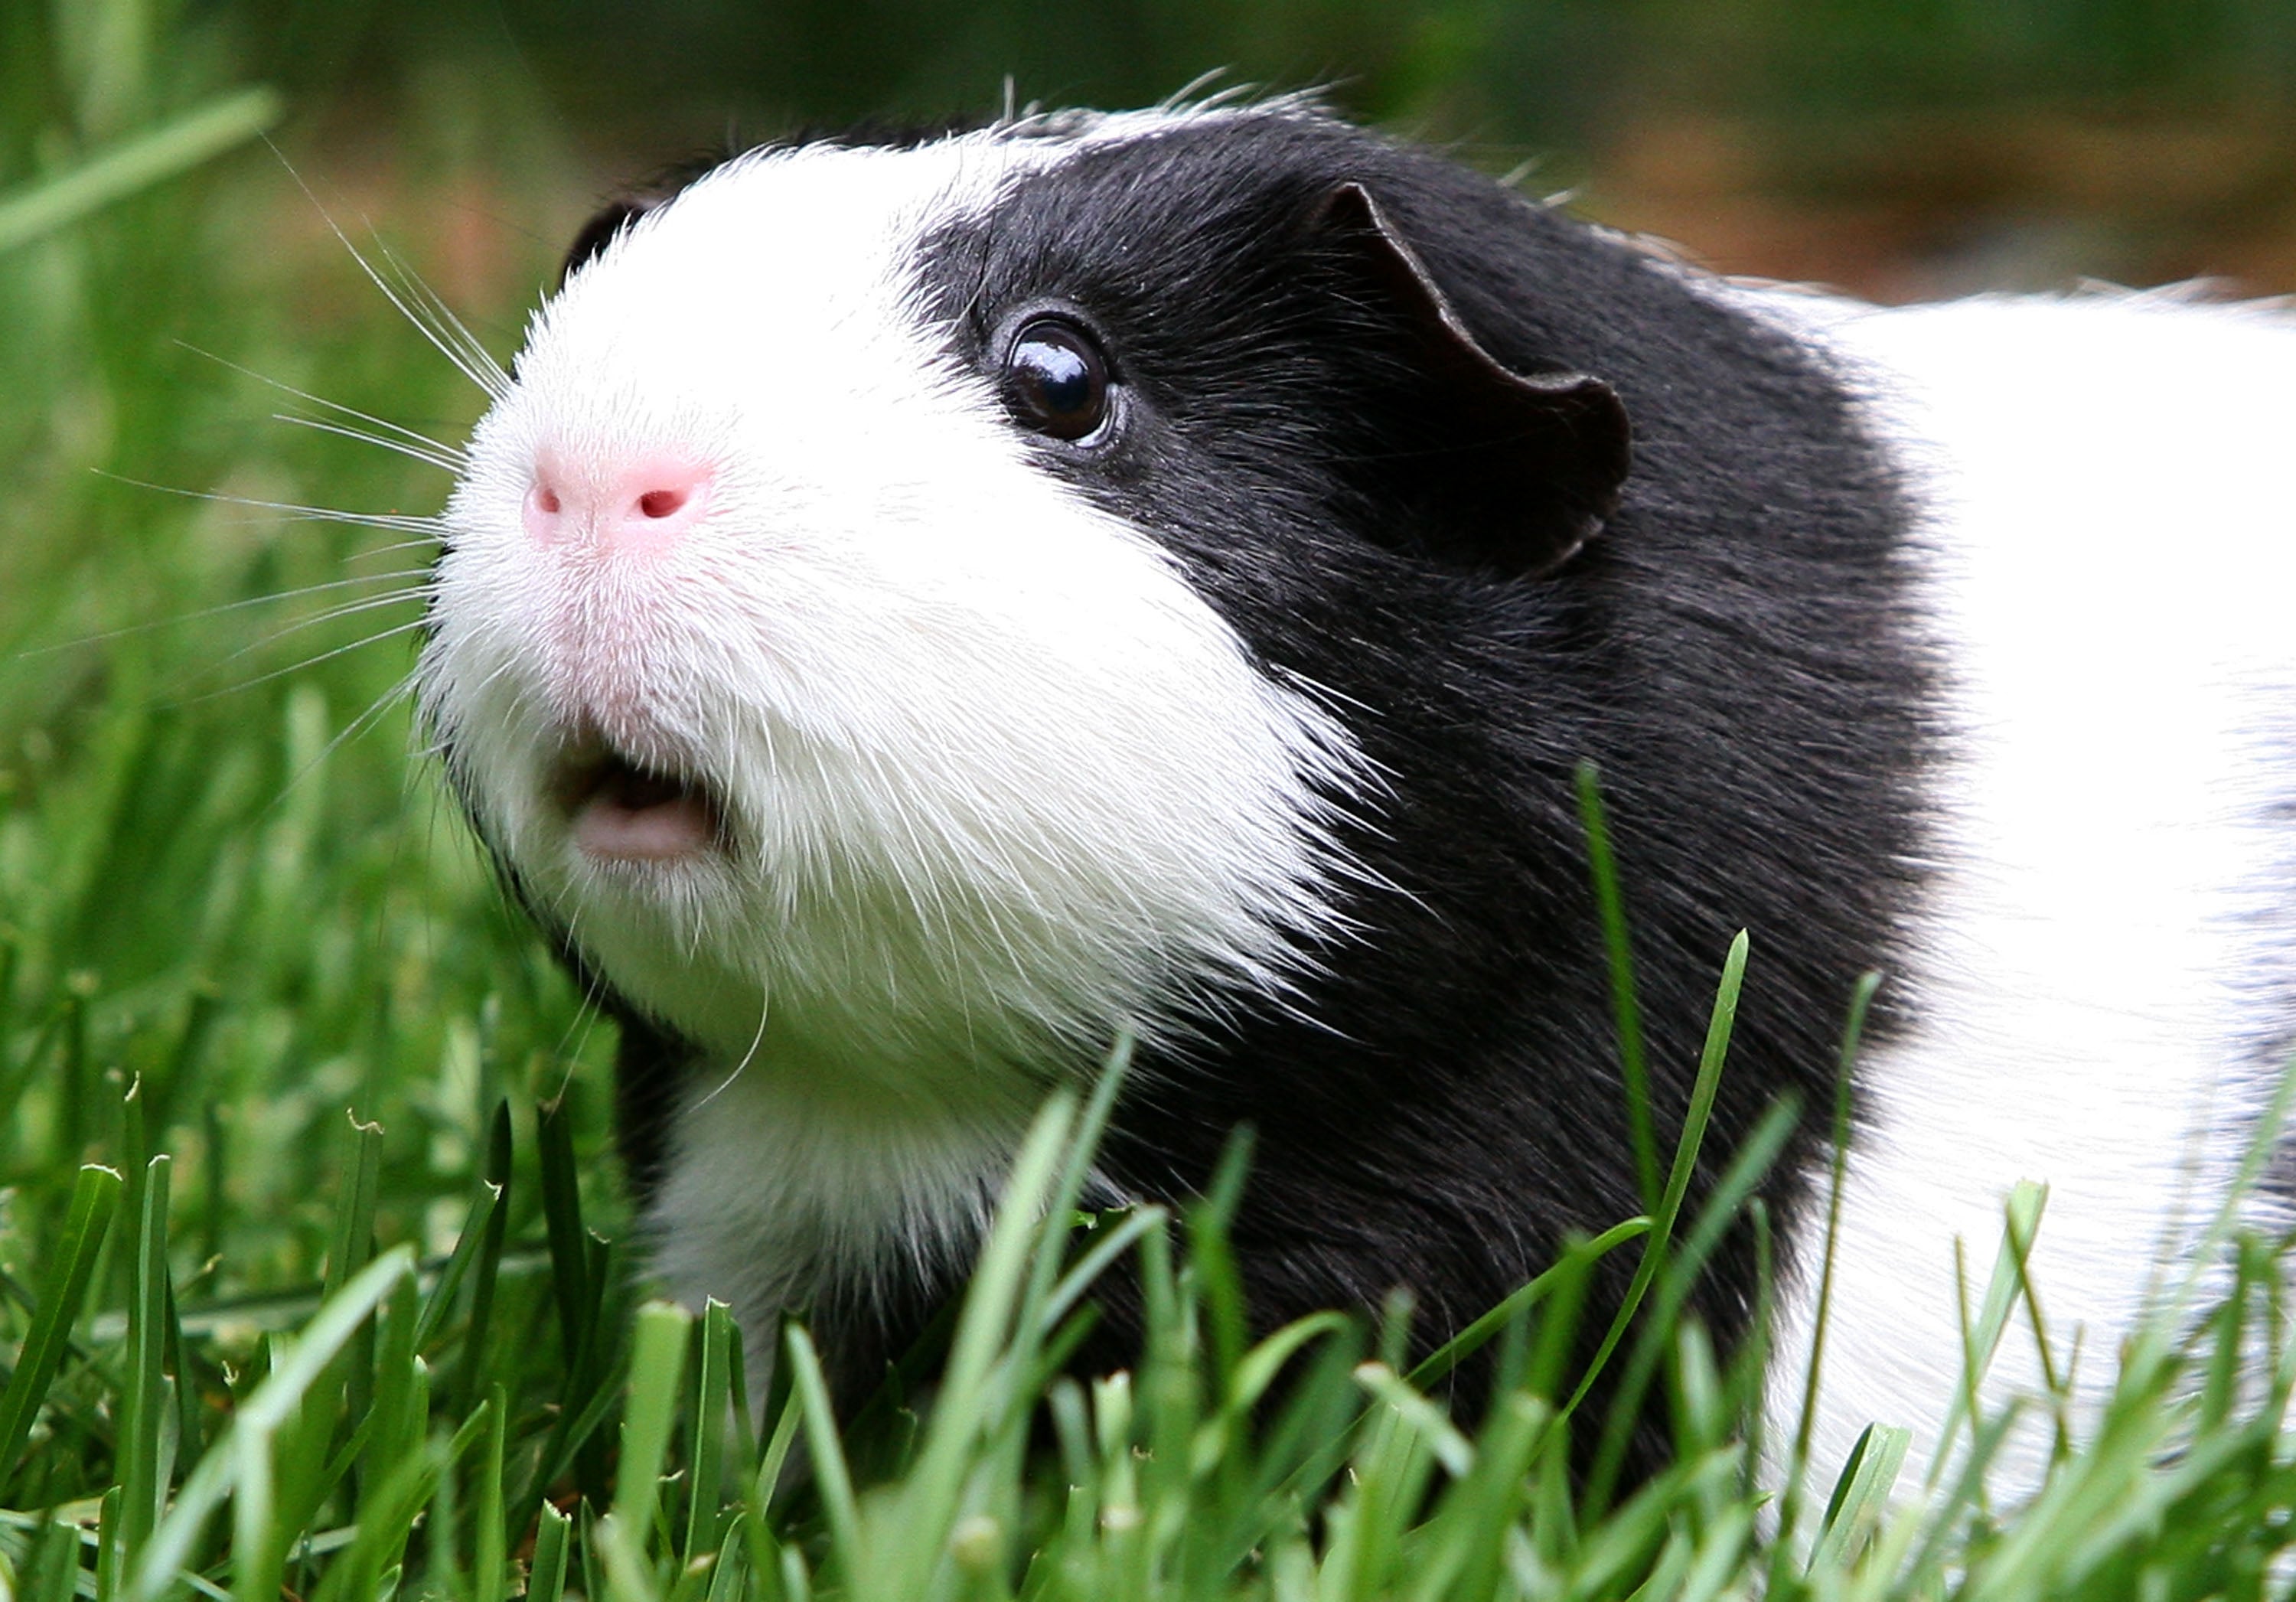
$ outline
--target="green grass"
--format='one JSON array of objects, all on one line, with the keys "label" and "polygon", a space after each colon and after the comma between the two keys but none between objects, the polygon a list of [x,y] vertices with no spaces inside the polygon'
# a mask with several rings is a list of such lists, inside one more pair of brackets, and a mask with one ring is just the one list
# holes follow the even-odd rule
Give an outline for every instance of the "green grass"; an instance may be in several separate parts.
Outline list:
[{"label": "green grass", "polygon": [[[1219,1205],[1070,1221],[1101,1101],[1050,1105],[1027,1147],[930,1402],[893,1389],[840,1440],[803,1332],[790,1330],[771,1395],[751,1399],[731,1321],[645,1302],[604,1126],[607,1040],[497,892],[420,760],[398,691],[411,660],[406,595],[425,552],[381,550],[398,537],[172,491],[384,512],[435,508],[440,475],[367,445],[269,421],[314,409],[250,374],[453,439],[478,398],[367,287],[282,164],[246,140],[276,103],[153,36],[139,49],[8,56],[0,124],[0,458],[12,468],[0,579],[0,1581],[11,1597],[461,1598],[1085,1598],[1902,1597],[2172,1598],[2282,1594],[2296,1481],[2282,1425],[2296,1369],[2282,1326],[2276,1253],[2244,1241],[2229,1297],[2130,1346],[2113,1407],[2022,1515],[1996,1516],[1976,1479],[1904,1461],[1904,1436],[1879,1430],[1846,1478],[1772,1483],[1747,1439],[1759,1350],[1719,1355],[1675,1311],[1726,1211],[1681,1217],[1685,1145],[1636,1138],[1650,1213],[1575,1250],[1475,1330],[1513,1381],[1480,1430],[1463,1434],[1429,1396],[1442,1362],[1402,1371],[1403,1307],[1375,1329],[1326,1317],[1249,1344],[1236,1321]],[[453,281],[455,204],[537,219],[527,256],[478,275],[458,307],[504,350],[578,186],[517,111],[479,108],[458,148],[518,148],[482,194],[383,225],[418,273]],[[1677,1464],[1648,1486],[1617,1486],[1612,1421],[1583,1413],[1571,1355],[1588,1262],[1601,1251],[1634,1256],[1634,1306],[1603,1343],[1626,1393],[1665,1399]],[[1091,1275],[1119,1263],[1146,1284],[1151,1338],[1133,1373],[1086,1384],[1059,1376]],[[2022,1288],[2015,1249],[1971,1293],[1972,1351],[1988,1351]],[[360,240],[359,212],[405,193],[388,172],[319,200]],[[1723,980],[1705,1073],[1722,1072],[1741,950]],[[1746,1193],[1780,1124],[1739,1154],[1724,1196]],[[1960,1433],[1981,1450],[2002,1421],[1979,1417]]]}]

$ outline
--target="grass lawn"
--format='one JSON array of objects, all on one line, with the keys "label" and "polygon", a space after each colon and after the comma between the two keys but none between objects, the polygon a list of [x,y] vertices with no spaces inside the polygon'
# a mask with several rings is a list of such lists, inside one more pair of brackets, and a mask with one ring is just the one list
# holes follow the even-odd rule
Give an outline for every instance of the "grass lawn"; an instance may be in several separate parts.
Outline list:
[{"label": "grass lawn", "polygon": [[[410,189],[393,170],[297,158],[317,195],[249,137],[278,110],[265,95],[119,82],[58,53],[0,52],[0,119],[21,163],[0,169],[0,460],[9,470],[0,563],[0,1587],[16,1598],[679,1597],[1031,1598],[1942,1597],[2194,1598],[2286,1594],[2296,1475],[2280,1422],[2295,1379],[2271,1252],[2244,1245],[2232,1300],[2130,1348],[2120,1400],[2021,1514],[1994,1509],[1974,1472],[2000,1421],[1964,1427],[1942,1473],[1880,1431],[1846,1482],[1775,1483],[1746,1440],[1753,1354],[1726,1361],[1666,1314],[1710,1220],[1657,1216],[1594,1244],[1646,1261],[1649,1292],[1611,1359],[1672,1397],[1677,1466],[1628,1496],[1571,1481],[1569,1442],[1600,1440],[1562,1351],[1583,1257],[1568,1259],[1490,1326],[1515,1384],[1475,1436],[1462,1434],[1393,1360],[1398,1331],[1314,1320],[1250,1349],[1236,1327],[1217,1207],[1070,1222],[1094,1108],[1048,1108],[987,1257],[931,1406],[893,1390],[840,1442],[800,1333],[768,1397],[749,1398],[728,1321],[649,1303],[609,1160],[607,1039],[502,899],[420,757],[402,694],[442,472],[353,434],[458,436],[480,398],[368,283],[327,216],[402,290],[395,251],[504,355],[583,197],[579,176],[527,110],[481,99],[430,127],[450,180]],[[1128,1253],[1149,1285],[1154,1335],[1136,1372],[1087,1386],[1054,1377],[1088,1274]],[[1972,1347],[1982,1351],[2016,1283],[1972,1242]],[[84,138],[42,143],[59,107]]]}]

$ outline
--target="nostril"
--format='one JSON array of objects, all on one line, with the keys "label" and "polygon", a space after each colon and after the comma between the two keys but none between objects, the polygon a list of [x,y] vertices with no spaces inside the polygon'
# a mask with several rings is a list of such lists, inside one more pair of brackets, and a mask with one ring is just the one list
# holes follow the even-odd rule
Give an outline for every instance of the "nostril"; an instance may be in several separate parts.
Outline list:
[{"label": "nostril", "polygon": [[564,538],[563,502],[559,491],[548,480],[537,477],[530,486],[522,508],[522,520],[529,537],[545,546]]},{"label": "nostril", "polygon": [[634,552],[669,550],[701,520],[709,505],[712,481],[708,470],[687,461],[667,457],[653,457],[631,463],[612,481],[612,504],[620,508],[611,527],[601,530],[606,543]]},{"label": "nostril", "polygon": [[547,451],[537,455],[523,501],[522,518],[528,535],[540,546],[576,544],[603,551],[660,552],[673,547],[709,509],[714,480],[709,469],[676,457],[657,455],[603,464],[592,459],[562,460]]}]

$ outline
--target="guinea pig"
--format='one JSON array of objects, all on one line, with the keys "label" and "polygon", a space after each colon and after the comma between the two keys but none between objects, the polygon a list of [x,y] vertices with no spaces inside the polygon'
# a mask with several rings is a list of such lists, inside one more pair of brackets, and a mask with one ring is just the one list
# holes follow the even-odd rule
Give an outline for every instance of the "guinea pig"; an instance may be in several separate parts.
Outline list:
[{"label": "guinea pig", "polygon": [[[584,234],[474,435],[446,514],[418,688],[450,782],[522,905],[619,1025],[619,1128],[659,1275],[678,1295],[730,1302],[764,1361],[781,1311],[803,1308],[849,1400],[962,1284],[1032,1111],[1131,1035],[1138,1054],[1092,1180],[1107,1204],[1197,1195],[1238,1125],[1257,1132],[1233,1244],[1256,1326],[1410,1291],[1422,1348],[1452,1335],[1587,1235],[1644,1209],[1575,774],[1595,763],[1611,817],[1661,1142],[1681,1126],[1721,960],[1742,928],[1753,955],[1690,1207],[1781,1097],[1807,1112],[1761,1187],[1779,1252],[1773,1408],[1791,1428],[1816,1310],[1839,1042],[1860,974],[1888,975],[1858,1063],[1815,1450],[1828,1478],[1873,1419],[1938,1441],[1964,1362],[1956,1240],[1980,1289],[2017,1180],[2049,1186],[2031,1272],[2060,1361],[2078,1338],[2077,1403],[2102,1398],[2162,1253],[2188,1252],[2232,1187],[2296,1031],[2296,325],[2275,312],[2109,292],[1890,309],[1718,280],[1297,99],[1114,114],[1034,114],[953,135],[767,145],[610,208]],[[1759,1286],[1756,1240],[1726,1237],[1690,1307],[1726,1346],[1747,1335]],[[1996,1402],[2039,1382],[2033,1340],[2012,1332],[1986,1382]],[[2241,1204],[2261,1227],[2285,1222],[2285,1175]],[[1115,1349],[1138,1313],[1108,1288]]]}]

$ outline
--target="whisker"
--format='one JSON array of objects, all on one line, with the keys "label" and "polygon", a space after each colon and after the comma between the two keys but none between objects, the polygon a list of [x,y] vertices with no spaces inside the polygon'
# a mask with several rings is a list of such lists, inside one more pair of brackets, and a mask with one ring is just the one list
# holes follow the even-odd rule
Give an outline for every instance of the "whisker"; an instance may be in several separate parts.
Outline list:
[{"label": "whisker", "polygon": [[369,596],[328,608],[297,620],[263,637],[236,649],[214,665],[218,668],[261,652],[299,633],[362,613],[410,602],[428,603],[431,593],[429,587],[420,587],[381,596]]},{"label": "whisker", "polygon": [[234,600],[170,617],[113,628],[53,644],[24,649],[14,653],[13,660],[28,660],[134,637],[347,587],[428,578],[431,571],[428,566],[348,577]]},{"label": "whisker", "polygon": [[[460,372],[491,399],[501,400],[510,389],[507,376],[482,349],[473,355],[457,348],[455,341],[421,314],[413,291],[395,285],[359,249],[300,175],[290,163],[286,169],[331,232],[376,289]],[[378,239],[378,250],[385,259],[398,265]]]},{"label": "whisker", "polygon": [[210,692],[183,698],[167,704],[180,707],[201,704],[226,695],[238,694],[291,675],[298,674],[349,653],[429,626],[426,617],[397,625],[303,660]]},{"label": "whisker", "polygon": [[390,270],[388,275],[353,251],[362,267],[392,301],[441,352],[492,398],[500,399],[509,390],[508,375],[454,313],[369,224],[368,228],[378,259]]},{"label": "whisker", "polygon": [[357,422],[398,436],[409,443],[433,451],[459,463],[466,458],[466,453],[457,447],[433,439],[409,427],[299,389],[198,346],[179,340],[176,342],[182,348],[226,368],[307,403],[342,415]]},{"label": "whisker", "polygon": [[414,685],[411,672],[373,702],[283,782],[270,805],[273,809],[283,805],[291,794],[349,740],[372,725],[410,694]]},{"label": "whisker", "polygon": [[431,587],[425,585],[382,595],[364,596],[325,608],[307,617],[297,620],[271,638],[275,640],[293,632],[326,624],[345,618],[407,602],[429,603],[436,593]]},{"label": "whisker", "polygon": [[415,284],[396,286],[359,253],[338,226],[334,231],[363,271],[399,312],[458,370],[491,399],[498,401],[508,396],[509,382],[488,354],[464,349],[464,341],[456,337],[454,328],[442,325],[425,315],[428,308]]},{"label": "whisker", "polygon": [[692,1105],[695,1111],[707,1106],[727,1090],[743,1075],[759,1051],[772,1010],[770,990],[761,987],[760,1017],[751,1042],[729,1072],[712,1089]]},{"label": "whisker", "polygon": [[[559,1055],[564,1064],[564,1072],[553,1099],[562,1098],[572,1083],[575,1069],[598,1020],[603,1015],[605,991],[603,982],[594,975],[586,978],[582,986],[582,1004],[561,1037]],[[571,947],[578,937],[579,910],[569,917],[566,938]],[[505,908],[517,915],[524,910],[512,907],[506,888],[500,892]],[[502,882],[502,875],[496,875],[498,886]]]},{"label": "whisker", "polygon": [[453,474],[462,471],[463,459],[365,429],[281,411],[272,415],[275,421],[322,431],[374,446]]},{"label": "whisker", "polygon": [[[412,540],[394,542],[348,554],[342,558],[347,564],[412,550],[430,550],[435,553],[440,542],[438,537],[427,537]],[[427,566],[409,572],[428,572],[430,569]]]},{"label": "whisker", "polygon": [[219,491],[193,489],[144,481],[101,469],[91,469],[100,476],[133,488],[193,499],[276,513],[293,521],[311,521],[376,528],[390,531],[442,536],[444,521],[435,514],[363,513],[333,508],[266,500]]},{"label": "whisker", "polygon": [[451,307],[420,275],[384,242],[378,238],[377,246],[382,256],[398,274],[403,284],[424,307],[433,325],[455,341],[471,361],[495,377],[496,384],[483,386],[497,398],[509,389],[510,375]]},{"label": "whisker", "polygon": [[394,708],[411,698],[416,688],[416,675],[411,670],[380,695],[363,711],[332,738],[314,760],[313,766],[377,723]]}]

